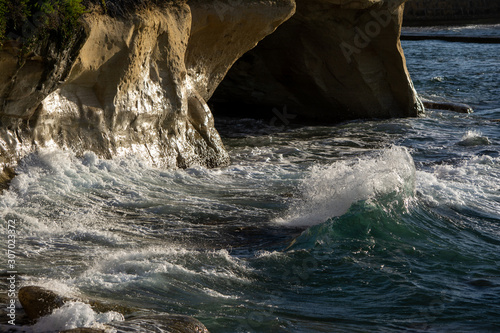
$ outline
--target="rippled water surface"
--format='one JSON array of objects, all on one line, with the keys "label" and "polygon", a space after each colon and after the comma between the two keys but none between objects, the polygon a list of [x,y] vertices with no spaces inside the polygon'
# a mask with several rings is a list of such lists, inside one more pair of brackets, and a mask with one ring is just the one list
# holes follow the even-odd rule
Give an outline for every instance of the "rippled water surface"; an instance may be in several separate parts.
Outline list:
[{"label": "rippled water surface", "polygon": [[[327,127],[278,128],[252,120],[217,119],[217,123],[232,158],[232,166],[216,169],[161,170],[150,167],[138,157],[108,161],[87,152],[81,159],[66,151],[44,151],[24,158],[9,191],[0,197],[2,235],[10,218],[19,222],[18,261],[24,284],[42,285],[66,294],[81,294],[147,312],[190,314],[203,322],[212,332],[485,332],[500,331],[500,123],[493,121],[500,118],[499,47],[495,45],[450,43],[435,41],[407,41],[403,44],[416,89],[425,97],[468,103],[477,110],[472,115],[430,110],[421,118],[353,122]],[[122,318],[116,313],[99,314],[80,303],[72,303],[31,329],[38,331],[98,325]]]}]

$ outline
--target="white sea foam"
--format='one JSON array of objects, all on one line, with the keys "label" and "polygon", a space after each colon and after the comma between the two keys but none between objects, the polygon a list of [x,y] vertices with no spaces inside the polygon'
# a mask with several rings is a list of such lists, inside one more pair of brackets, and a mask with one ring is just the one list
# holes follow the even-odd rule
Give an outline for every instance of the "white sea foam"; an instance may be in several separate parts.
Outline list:
[{"label": "white sea foam", "polygon": [[417,172],[417,186],[420,196],[430,205],[434,206],[445,205],[457,207],[465,207],[476,208],[480,211],[484,211],[497,217],[500,210],[500,158],[495,158],[488,156],[478,156],[462,162],[456,165],[445,164],[436,166],[429,170]]},{"label": "white sea foam", "polygon": [[[246,284],[252,281],[247,277],[250,271],[245,262],[230,255],[227,250],[209,251],[201,251],[170,247],[151,247],[146,249],[136,250],[117,251],[104,255],[100,258],[96,259],[96,263],[81,276],[73,281],[79,285],[98,286],[111,290],[125,287],[129,284],[137,284],[141,285],[160,282],[167,288],[169,284],[174,284],[178,281],[196,280],[202,278],[208,278],[236,282]],[[168,282],[164,283],[157,280],[158,276],[169,276]]]},{"label": "white sea foam", "polygon": [[292,206],[286,216],[277,221],[292,226],[309,226],[321,223],[332,217],[344,215],[353,203],[362,200],[368,200],[378,196],[395,192],[405,195],[414,191],[415,173],[415,168],[413,160],[406,148],[398,147],[392,147],[375,156],[369,156],[353,161],[339,161],[327,166],[314,166],[307,178],[303,180],[299,188],[302,193],[303,200]]},{"label": "white sea foam", "polygon": [[40,318],[33,328],[35,332],[55,332],[82,327],[101,329],[105,329],[104,324],[114,321],[123,321],[124,319],[122,314],[112,311],[104,313],[97,313],[93,311],[89,304],[84,303],[76,301],[78,302],[67,302],[62,307],[55,310],[49,315]]},{"label": "white sea foam", "polygon": [[[6,219],[10,215],[22,221],[18,226],[26,237],[34,237],[41,241],[60,237],[77,241],[82,241],[111,246],[125,242],[119,234],[109,230],[114,227],[107,223],[104,211],[108,210],[111,202],[129,202],[132,198],[140,196],[140,191],[136,189],[137,178],[144,176],[144,165],[141,159],[119,159],[111,161],[101,160],[93,153],[85,153],[82,159],[77,158],[70,152],[52,149],[42,149],[38,153],[29,155],[22,160],[16,171],[18,175],[12,180],[10,189],[3,194],[0,201],[0,218]],[[121,188],[116,188],[116,184],[127,184]]]},{"label": "white sea foam", "polygon": [[262,251],[257,251],[255,257],[259,259],[266,258],[266,259],[285,260],[289,258],[284,252],[280,251],[272,251],[260,250]]},{"label": "white sea foam", "polygon": [[229,295],[223,294],[212,289],[208,288],[203,288],[203,292],[204,292],[208,295],[215,298],[232,299],[239,299],[240,297],[236,295]]},{"label": "white sea foam", "polygon": [[36,286],[41,287],[48,290],[52,290],[57,292],[57,294],[67,298],[78,298],[79,294],[80,294],[77,288],[68,284],[65,282],[58,280],[47,279],[41,278],[43,279],[37,279],[33,278],[23,282],[23,286]]}]

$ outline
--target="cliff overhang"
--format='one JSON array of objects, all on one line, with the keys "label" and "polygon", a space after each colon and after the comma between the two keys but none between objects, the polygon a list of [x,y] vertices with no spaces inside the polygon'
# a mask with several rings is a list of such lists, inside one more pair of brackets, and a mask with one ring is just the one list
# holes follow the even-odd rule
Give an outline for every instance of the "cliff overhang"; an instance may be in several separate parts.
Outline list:
[{"label": "cliff overhang", "polygon": [[[104,159],[138,153],[158,167],[223,166],[229,164],[229,157],[215,128],[212,113],[207,103],[210,99],[236,116],[244,105],[257,109],[287,106],[290,111],[307,118],[327,122],[358,118],[414,116],[423,110],[410,79],[399,40],[402,19],[403,3],[391,0],[243,0],[115,1],[105,2],[106,6],[95,4],[63,38],[52,38],[56,32],[50,31],[29,48],[19,40],[6,40],[0,52],[0,183],[13,176],[16,163],[24,156],[39,149],[54,147],[73,150],[77,155],[91,150]],[[240,58],[229,74],[229,69]]]}]

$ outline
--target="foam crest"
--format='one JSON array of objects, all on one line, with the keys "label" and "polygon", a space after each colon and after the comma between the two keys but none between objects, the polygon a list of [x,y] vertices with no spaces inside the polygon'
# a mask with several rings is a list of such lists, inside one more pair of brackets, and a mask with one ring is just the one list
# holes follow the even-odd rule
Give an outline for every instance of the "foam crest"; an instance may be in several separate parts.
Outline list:
[{"label": "foam crest", "polygon": [[40,318],[38,322],[33,327],[35,332],[54,332],[82,327],[90,328],[103,329],[105,328],[104,324],[115,321],[124,321],[124,317],[119,313],[112,311],[104,313],[97,313],[87,304],[80,302],[68,302],[61,307],[55,310],[50,315]]},{"label": "foam crest", "polygon": [[302,193],[303,200],[292,206],[287,215],[280,222],[292,226],[311,226],[324,222],[330,218],[342,215],[347,212],[351,205],[361,200],[368,200],[383,195],[393,193],[400,194],[402,199],[408,199],[413,195],[415,188],[415,168],[413,160],[407,149],[397,146],[384,150],[377,155],[364,157],[354,161],[339,161],[327,166],[315,166],[311,169],[309,177],[303,180],[299,188]]}]

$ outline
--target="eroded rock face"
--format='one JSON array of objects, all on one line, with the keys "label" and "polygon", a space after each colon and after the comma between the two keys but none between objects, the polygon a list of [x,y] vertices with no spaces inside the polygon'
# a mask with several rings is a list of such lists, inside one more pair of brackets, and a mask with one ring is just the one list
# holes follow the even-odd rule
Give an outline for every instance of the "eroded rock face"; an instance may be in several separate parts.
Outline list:
[{"label": "eroded rock face", "polygon": [[286,107],[290,117],[301,115],[295,119],[303,119],[330,122],[361,118],[382,118],[415,116],[424,109],[417,96],[408,73],[399,38],[401,29],[403,10],[402,1],[366,0],[351,1],[339,0],[297,0],[297,13],[234,65],[212,98],[216,110],[231,114],[237,104],[245,104],[247,112],[265,110],[272,115],[271,110]]},{"label": "eroded rock face", "polygon": [[125,18],[112,17],[94,12],[83,17],[85,31],[75,32],[74,42],[63,49],[31,56],[22,67],[17,62],[20,49],[14,45],[0,52],[0,168],[3,172],[0,178],[8,178],[13,166],[21,157],[37,148],[54,146],[71,149],[80,155],[85,151],[92,151],[105,158],[135,153],[150,159],[152,164],[163,167],[187,167],[192,165],[221,166],[229,163],[229,157],[213,124],[213,118],[206,102],[233,63],[295,12],[294,0],[246,1],[217,0],[213,1],[192,0],[168,3],[139,10]]},{"label": "eroded rock face", "polygon": [[42,101],[50,94],[54,92],[68,74],[81,46],[84,41],[85,35],[82,30],[76,32],[72,39],[66,43],[64,47],[49,39],[42,43],[37,45],[33,53],[26,57],[22,57],[22,44],[15,41],[7,41],[0,50],[0,191],[6,187],[6,183],[15,175],[14,168],[18,160],[29,152],[33,150],[33,134],[32,130],[36,125],[36,117],[39,113]]}]

